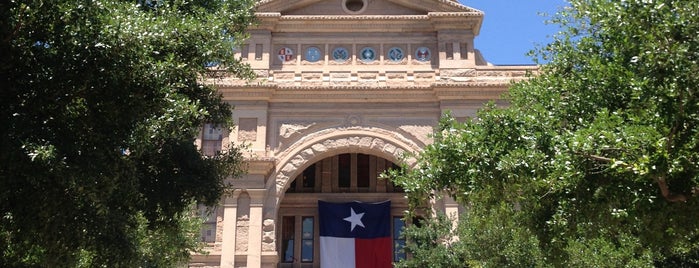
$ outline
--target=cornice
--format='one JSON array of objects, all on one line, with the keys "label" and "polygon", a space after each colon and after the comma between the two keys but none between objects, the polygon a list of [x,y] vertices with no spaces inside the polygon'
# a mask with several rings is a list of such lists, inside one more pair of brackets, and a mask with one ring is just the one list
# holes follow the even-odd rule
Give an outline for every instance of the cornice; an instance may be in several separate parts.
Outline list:
[{"label": "cornice", "polygon": [[265,29],[273,31],[289,32],[330,31],[336,32],[341,29],[349,29],[340,31],[367,32],[379,31],[384,32],[429,31],[445,29],[469,29],[478,35],[483,17],[483,12],[430,12],[426,15],[283,15],[277,12],[258,12],[256,14],[261,24],[252,27],[252,29]]},{"label": "cornice", "polygon": [[282,16],[281,13],[277,12],[255,12],[256,17],[259,18],[277,18]]},{"label": "cornice", "polygon": [[[423,10],[427,12],[438,11],[455,11],[482,12],[482,11],[461,4],[457,1],[453,0],[387,0],[387,1],[410,8],[418,10]],[[323,0],[258,0],[255,6],[259,11],[272,11],[283,12],[283,11],[296,9],[300,7],[310,5],[321,1]]]},{"label": "cornice", "polygon": [[368,20],[372,21],[379,20],[428,20],[430,16],[426,15],[283,15],[279,20],[286,21],[313,21],[328,20],[357,21],[363,21]]},{"label": "cornice", "polygon": [[481,12],[430,12],[426,15],[429,17],[474,17],[481,18],[485,15]]},{"label": "cornice", "polygon": [[282,102],[292,102],[296,103],[315,102],[326,100],[332,100],[332,102],[360,103],[371,102],[394,103],[403,103],[448,100],[481,99],[496,99],[510,87],[512,80],[508,79],[492,81],[458,82],[459,83],[439,82],[426,85],[402,86],[374,86],[370,85],[354,86],[282,86],[275,84],[270,84],[262,86],[245,85],[229,86],[219,86],[219,91],[223,96],[224,100]]},{"label": "cornice", "polygon": [[424,10],[428,12],[451,12],[449,11],[458,12],[483,12],[481,11],[461,4],[457,1],[451,0],[386,0],[388,1],[400,5],[414,9],[420,10]]}]

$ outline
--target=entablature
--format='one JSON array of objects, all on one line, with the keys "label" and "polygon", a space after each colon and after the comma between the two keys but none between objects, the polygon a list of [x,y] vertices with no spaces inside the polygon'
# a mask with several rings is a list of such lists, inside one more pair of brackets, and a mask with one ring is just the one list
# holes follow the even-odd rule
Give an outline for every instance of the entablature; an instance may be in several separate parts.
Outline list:
[{"label": "entablature", "polygon": [[274,71],[267,79],[248,82],[230,77],[210,78],[207,83],[216,85],[226,100],[237,100],[279,102],[320,102],[324,101],[341,102],[371,102],[380,103],[415,102],[468,99],[486,100],[499,98],[513,82],[521,81],[538,72],[538,66],[480,66],[476,68],[441,70],[423,73],[414,73],[409,77],[407,72],[399,75],[386,73],[381,76],[378,72],[362,77],[360,73],[357,77],[348,76],[336,77],[331,74],[325,75],[316,72],[311,76],[293,72],[282,73],[289,76],[277,76]]}]

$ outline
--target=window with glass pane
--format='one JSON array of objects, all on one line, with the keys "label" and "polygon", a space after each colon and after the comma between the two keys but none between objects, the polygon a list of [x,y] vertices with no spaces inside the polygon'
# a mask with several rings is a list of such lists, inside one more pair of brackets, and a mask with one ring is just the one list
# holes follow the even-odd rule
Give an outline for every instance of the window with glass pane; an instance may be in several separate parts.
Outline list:
[{"label": "window with glass pane", "polygon": [[223,129],[219,126],[211,123],[204,124],[204,128],[201,145],[203,154],[211,156],[214,155],[221,150],[222,146],[223,133]]},{"label": "window with glass pane", "polygon": [[216,226],[216,208],[209,207],[202,205],[198,205],[197,209],[199,217],[202,219],[201,240],[203,242],[211,243],[215,242]]},{"label": "window with glass pane", "polygon": [[289,263],[293,263],[295,258],[294,255],[294,244],[295,222],[295,216],[284,216],[282,219],[282,250],[283,258],[282,262]]},{"label": "window with glass pane", "polygon": [[338,177],[339,181],[338,182],[338,187],[343,188],[348,188],[350,187],[351,177],[351,155],[349,154],[341,154],[340,156],[339,154],[338,173],[339,171]]},{"label": "window with glass pane", "polygon": [[406,254],[404,250],[405,244],[405,239],[401,237],[405,224],[401,217],[393,217],[393,259],[395,263],[406,258]]},{"label": "window with glass pane", "polygon": [[369,188],[370,184],[369,169],[370,156],[365,154],[357,154],[357,187]]},{"label": "window with glass pane", "polygon": [[314,240],[314,217],[302,217],[302,243],[301,252],[302,262],[313,262]]}]

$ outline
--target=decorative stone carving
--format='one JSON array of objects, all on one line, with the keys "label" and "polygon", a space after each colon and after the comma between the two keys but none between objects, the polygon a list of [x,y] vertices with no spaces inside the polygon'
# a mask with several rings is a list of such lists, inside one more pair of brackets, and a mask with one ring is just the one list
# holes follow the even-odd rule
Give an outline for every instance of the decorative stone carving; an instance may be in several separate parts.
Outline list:
[{"label": "decorative stone carving", "polygon": [[477,73],[475,69],[449,69],[445,70],[440,70],[440,73],[441,77],[446,77],[450,78],[455,77],[474,77],[478,74]]},{"label": "decorative stone carving", "polygon": [[361,117],[357,115],[351,115],[346,118],[345,123],[346,126],[353,126],[360,125],[362,122],[363,121]]},{"label": "decorative stone carving", "polygon": [[305,130],[306,130],[315,125],[315,123],[301,124],[294,124],[290,123],[288,124],[282,124],[280,127],[280,136],[284,138],[289,138],[293,135],[297,133],[301,133]]}]

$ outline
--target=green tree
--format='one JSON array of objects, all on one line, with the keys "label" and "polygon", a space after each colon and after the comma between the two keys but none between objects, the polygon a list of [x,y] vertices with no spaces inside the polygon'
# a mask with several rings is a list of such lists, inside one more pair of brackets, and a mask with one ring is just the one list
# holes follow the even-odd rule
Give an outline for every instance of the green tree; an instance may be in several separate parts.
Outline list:
[{"label": "green tree", "polygon": [[253,0],[44,0],[29,1],[9,0],[0,2],[0,168],[0,267],[54,267],[99,266],[114,267],[167,266],[187,260],[190,251],[197,248],[192,231],[197,227],[189,215],[192,202],[215,205],[227,186],[226,179],[237,176],[242,170],[241,151],[234,147],[216,156],[204,158],[193,143],[204,122],[219,123],[225,128],[231,125],[231,107],[224,102],[213,87],[203,84],[208,65],[225,66],[231,74],[243,78],[251,77],[251,70],[234,57],[235,49],[246,36],[244,31],[254,21]]},{"label": "green tree", "polygon": [[[393,177],[409,194],[413,203],[418,204],[441,193],[452,196],[467,209],[455,230],[440,228],[437,220],[405,232],[412,243],[408,248],[418,260],[441,254],[424,252],[445,250],[430,244],[456,234],[459,240],[449,244],[453,254],[473,267],[523,266],[588,267],[687,267],[699,265],[699,199],[699,43],[699,2],[688,0],[570,0],[570,5],[552,19],[565,29],[551,43],[534,54],[549,62],[541,67],[539,74],[524,82],[512,85],[507,95],[510,103],[507,107],[486,106],[470,121],[458,124],[447,118],[443,121],[432,145],[421,154],[416,168],[403,174],[393,173]],[[429,260],[438,264],[446,258],[434,258]],[[407,260],[405,266],[418,267]],[[439,235],[423,235],[431,232]]]}]

